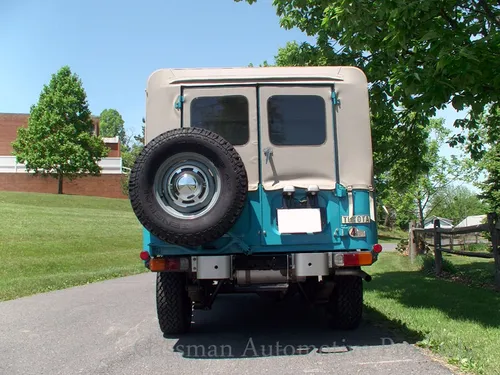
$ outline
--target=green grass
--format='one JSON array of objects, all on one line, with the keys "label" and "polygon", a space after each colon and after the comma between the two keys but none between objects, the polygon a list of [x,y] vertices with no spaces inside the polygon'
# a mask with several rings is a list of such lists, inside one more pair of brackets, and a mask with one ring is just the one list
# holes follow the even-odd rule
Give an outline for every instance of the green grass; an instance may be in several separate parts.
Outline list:
[{"label": "green grass", "polygon": [[[382,323],[402,331],[411,342],[427,348],[444,357],[452,364],[458,365],[461,370],[479,374],[500,374],[500,357],[497,352],[500,345],[500,293],[495,291],[435,277],[422,270],[423,262],[410,263],[408,258],[395,253],[381,254],[378,262],[367,270],[373,275],[373,282],[366,284],[365,301],[369,314]],[[455,272],[464,273],[471,272],[478,277],[487,277],[486,272],[492,272],[492,261],[488,260],[451,256],[446,259],[453,265]]]},{"label": "green grass", "polygon": [[7,300],[42,292],[74,286],[111,278],[139,273],[145,270],[138,256],[142,246],[141,227],[134,215],[127,200],[76,196],[26,193],[0,192],[0,215],[2,222],[0,229],[0,300]]},{"label": "green grass", "polygon": [[494,274],[494,260],[492,259],[476,258],[445,254],[443,252],[443,260],[448,261],[453,264],[454,270],[453,274],[449,275],[450,278],[472,286],[494,288],[495,279]]},{"label": "green grass", "polygon": [[382,225],[378,225],[378,234],[379,242],[382,242],[397,243],[402,239],[408,239],[408,233],[398,228],[391,229]]},{"label": "green grass", "polygon": [[[492,248],[489,243],[474,243],[470,244],[466,244],[465,247],[465,251],[466,251],[475,252],[473,251],[479,252],[490,253],[492,252]],[[458,246],[458,250],[460,250],[463,248],[460,246]]]}]

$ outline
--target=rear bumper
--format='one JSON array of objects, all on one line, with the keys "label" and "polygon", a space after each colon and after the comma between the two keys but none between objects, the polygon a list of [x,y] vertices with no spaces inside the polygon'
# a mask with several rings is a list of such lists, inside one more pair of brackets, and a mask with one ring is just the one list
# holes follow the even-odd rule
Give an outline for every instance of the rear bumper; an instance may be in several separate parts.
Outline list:
[{"label": "rear bumper", "polygon": [[317,252],[265,255],[265,262],[260,262],[258,256],[254,259],[250,256],[241,255],[189,256],[161,256],[144,259],[146,266],[153,272],[184,272],[189,274],[191,278],[199,280],[235,280],[239,283],[247,284],[258,283],[270,283],[303,281],[309,277],[320,277],[332,275],[356,275],[366,279],[370,277],[359,268],[369,266],[377,261],[378,253],[374,251],[350,251],[348,252]]}]

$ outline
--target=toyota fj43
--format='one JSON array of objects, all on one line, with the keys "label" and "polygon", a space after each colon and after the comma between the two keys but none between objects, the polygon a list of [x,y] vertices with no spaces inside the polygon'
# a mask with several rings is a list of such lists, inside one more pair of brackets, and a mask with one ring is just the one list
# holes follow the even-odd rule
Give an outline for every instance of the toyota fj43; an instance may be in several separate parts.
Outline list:
[{"label": "toyota fj43", "polygon": [[144,229],[142,259],[149,270],[157,273],[156,299],[159,325],[164,334],[184,333],[190,329],[193,309],[209,309],[220,293],[271,293],[275,297],[300,293],[305,301],[326,306],[334,326],[343,329],[355,329],[362,319],[363,281],[371,278],[360,267],[373,264],[382,249],[377,242],[373,181],[372,152],[367,82],[364,72],[354,67],[267,67],[257,68],[160,69],[148,78],[146,93],[145,145],[130,174],[129,194],[132,207]]}]

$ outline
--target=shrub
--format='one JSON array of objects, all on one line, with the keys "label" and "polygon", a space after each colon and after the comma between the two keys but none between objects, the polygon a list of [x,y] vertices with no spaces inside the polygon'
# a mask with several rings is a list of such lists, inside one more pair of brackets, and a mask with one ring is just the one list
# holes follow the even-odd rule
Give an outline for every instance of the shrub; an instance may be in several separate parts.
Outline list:
[{"label": "shrub", "polygon": [[407,239],[403,239],[401,240],[400,240],[396,247],[396,251],[404,255],[408,255],[409,249],[409,240]]},{"label": "shrub", "polygon": [[[433,253],[427,253],[429,254],[421,255],[417,256],[416,261],[422,271],[429,274],[435,274],[435,258]],[[458,271],[453,263],[449,259],[443,258],[443,272],[450,274],[456,274]]]},{"label": "shrub", "polygon": [[129,190],[129,174],[123,174],[121,180],[121,187],[123,194],[128,196]]}]

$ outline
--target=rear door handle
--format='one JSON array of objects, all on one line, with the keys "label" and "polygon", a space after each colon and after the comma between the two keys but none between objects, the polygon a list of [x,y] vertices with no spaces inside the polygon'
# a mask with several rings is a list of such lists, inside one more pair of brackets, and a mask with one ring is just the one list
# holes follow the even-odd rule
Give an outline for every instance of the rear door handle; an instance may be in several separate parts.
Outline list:
[{"label": "rear door handle", "polygon": [[268,163],[270,158],[273,154],[273,152],[272,148],[268,147],[263,150],[263,151],[266,157],[266,164]]}]

